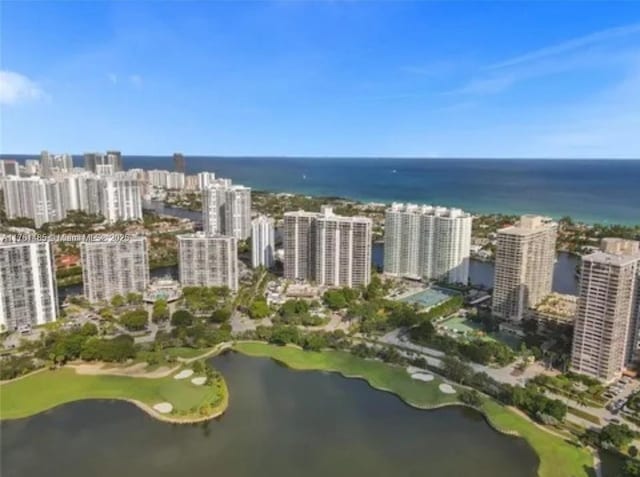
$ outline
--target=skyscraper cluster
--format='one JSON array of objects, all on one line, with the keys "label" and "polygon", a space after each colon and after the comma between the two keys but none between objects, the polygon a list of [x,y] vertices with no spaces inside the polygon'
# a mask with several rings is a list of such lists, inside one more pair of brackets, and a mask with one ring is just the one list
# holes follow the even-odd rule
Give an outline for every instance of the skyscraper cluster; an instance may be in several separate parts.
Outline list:
[{"label": "skyscraper cluster", "polygon": [[51,154],[46,151],[42,151],[40,157],[40,175],[45,178],[50,177],[57,173],[70,172],[73,168],[73,160],[71,155],[67,154]]},{"label": "skyscraper cluster", "polygon": [[94,214],[101,214],[110,222],[121,220],[138,220],[142,218],[142,201],[139,181],[129,172],[120,172],[107,176],[99,176],[92,173],[75,171],[65,174],[57,174],[52,178],[7,176],[1,179],[7,218],[18,218],[23,217],[33,219],[37,228],[41,227],[44,223],[62,220],[66,218],[68,210],[79,210]]},{"label": "skyscraper cluster", "polygon": [[495,316],[505,319],[519,321],[524,317],[527,310],[539,304],[552,290],[553,271],[555,259],[555,248],[557,233],[557,224],[550,219],[541,216],[525,215],[520,218],[519,223],[499,230],[497,236],[492,312]]},{"label": "skyscraper cluster", "polygon": [[101,175],[109,175],[123,170],[123,166],[121,153],[118,151],[108,151],[104,154],[95,152],[93,153],[84,153],[84,164],[85,170]]},{"label": "skyscraper cluster", "polygon": [[384,271],[389,275],[429,280],[441,280],[451,283],[467,284],[469,277],[469,271],[472,216],[459,209],[452,209],[422,205],[394,203],[385,213]]},{"label": "skyscraper cluster", "polygon": [[369,284],[371,276],[372,220],[365,217],[347,217],[336,215],[330,207],[323,207],[320,213],[300,211],[284,213],[284,275],[286,279],[310,281],[323,286],[338,286],[353,287]]}]

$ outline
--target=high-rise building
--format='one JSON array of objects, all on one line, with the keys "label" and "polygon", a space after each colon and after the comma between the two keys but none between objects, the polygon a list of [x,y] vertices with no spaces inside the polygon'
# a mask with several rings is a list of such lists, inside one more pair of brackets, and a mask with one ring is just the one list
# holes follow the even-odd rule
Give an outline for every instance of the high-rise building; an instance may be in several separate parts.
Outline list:
[{"label": "high-rise building", "polygon": [[102,184],[102,180],[95,175],[89,172],[81,172],[79,173],[66,174],[59,179],[63,192],[66,210],[79,210],[91,214],[100,214],[102,211],[100,201],[103,189]]},{"label": "high-rise building", "polygon": [[36,176],[27,177],[8,176],[2,179],[5,209],[7,218],[29,218],[33,220],[37,228],[48,222],[60,221],[66,217],[65,202],[61,183],[54,179],[44,179]]},{"label": "high-rise building", "polygon": [[118,295],[125,296],[129,293],[143,293],[149,282],[148,245],[145,237],[129,237],[125,240],[120,240],[116,238],[110,240],[81,243],[80,247],[82,264],[84,295],[91,302],[107,301]]},{"label": "high-rise building", "polygon": [[40,155],[40,172],[42,177],[46,178],[51,177],[52,173],[52,168],[50,154],[46,151],[42,151]]},{"label": "high-rise building", "polygon": [[194,191],[199,190],[198,180],[198,176],[196,175],[188,175],[186,176],[185,177],[185,189],[187,190]]},{"label": "high-rise building", "polygon": [[640,297],[640,242],[620,239],[603,239],[601,249],[582,258],[578,303],[575,322],[572,348],[571,367],[573,371],[591,376],[606,382],[611,382],[620,376],[625,367],[632,358],[637,347]]},{"label": "high-rise building", "polygon": [[98,153],[84,153],[84,166],[87,171],[95,173],[97,172],[97,164],[102,162],[102,155]]},{"label": "high-rise building", "polygon": [[365,217],[346,217],[335,215],[330,207],[323,207],[321,213],[311,213],[302,211],[285,213],[284,222],[285,278],[307,280],[312,281],[319,285],[352,287],[369,284],[371,277],[371,260],[372,220]]},{"label": "high-rise building", "polygon": [[27,175],[39,175],[40,173],[40,164],[39,160],[31,159],[27,159],[25,162],[25,166],[24,170]]},{"label": "high-rise building", "polygon": [[507,227],[498,231],[497,237],[494,284],[492,306],[492,313],[499,317],[512,320],[521,320],[526,310],[535,306],[552,291],[552,282],[555,257],[555,248],[558,225],[546,217],[523,215],[518,225]]},{"label": "high-rise building", "polygon": [[283,236],[284,254],[284,278],[291,280],[311,280],[315,279],[315,251],[316,237],[315,239],[317,213],[311,212],[299,211],[297,212],[288,212],[284,214],[284,232]]},{"label": "high-rise building", "polygon": [[107,163],[113,165],[114,172],[119,172],[124,170],[123,165],[122,156],[120,151],[107,151],[105,157]]},{"label": "high-rise building", "polygon": [[[198,186],[199,190],[203,191],[209,187],[209,186],[214,184],[216,180],[214,172],[200,172],[197,174]],[[228,181],[229,185],[231,182],[229,179]]]},{"label": "high-rise building", "polygon": [[72,171],[73,167],[73,159],[71,155],[67,154],[51,154],[46,151],[42,151],[40,157],[40,168],[41,176],[46,178],[54,176],[55,173],[68,172]]},{"label": "high-rise building", "polygon": [[0,331],[11,331],[26,327],[55,321],[58,314],[58,304],[57,291],[52,244],[48,242],[10,242],[10,237],[0,238]]},{"label": "high-rise building", "polygon": [[123,171],[123,167],[121,155],[120,151],[107,151],[107,154],[95,153],[85,153],[84,158],[85,170],[102,175],[107,175],[122,171]]},{"label": "high-rise building", "polygon": [[450,209],[425,205],[403,204],[394,203],[385,213],[385,250],[384,271],[391,275],[430,280],[442,280],[452,283],[468,283],[469,272],[472,216],[459,209]]},{"label": "high-rise building", "polygon": [[237,241],[234,237],[224,236],[213,236],[202,233],[178,235],[179,261],[179,275],[182,286],[224,286],[233,291],[238,291]]},{"label": "high-rise building", "polygon": [[252,221],[252,265],[254,269],[260,266],[267,268],[271,268],[274,263],[275,241],[274,220],[266,216],[262,215]]},{"label": "high-rise building", "polygon": [[165,170],[154,170],[156,169],[147,171],[148,182],[154,187],[161,188],[166,188],[168,180],[169,172]]},{"label": "high-rise building", "polygon": [[229,235],[241,240],[249,239],[251,232],[251,189],[240,185],[233,185],[227,180],[217,180],[203,191],[202,203],[203,207],[203,231],[210,235]]},{"label": "high-rise building", "polygon": [[174,171],[180,173],[186,173],[186,161],[182,153],[174,153],[173,156],[174,167]]},{"label": "high-rise building", "polygon": [[167,189],[181,190],[185,188],[185,174],[181,172],[170,172],[167,177],[167,181],[166,186]]},{"label": "high-rise building", "polygon": [[0,177],[9,176],[20,176],[19,166],[16,160],[0,160]]},{"label": "high-rise building", "polygon": [[101,191],[101,214],[111,223],[118,221],[137,220],[142,219],[142,203],[140,183],[133,174],[129,174],[124,172],[119,172],[114,175],[103,177],[102,180],[103,187]]}]

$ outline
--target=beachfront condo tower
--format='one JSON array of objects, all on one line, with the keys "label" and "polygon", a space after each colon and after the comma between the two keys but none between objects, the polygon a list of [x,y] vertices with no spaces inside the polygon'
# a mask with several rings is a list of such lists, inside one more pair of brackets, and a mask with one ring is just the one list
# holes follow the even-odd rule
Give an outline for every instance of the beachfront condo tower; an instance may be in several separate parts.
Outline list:
[{"label": "beachfront condo tower", "polygon": [[313,282],[318,285],[355,287],[369,284],[371,276],[372,220],[365,217],[345,217],[334,214],[330,207],[323,207],[321,213],[313,213],[301,211],[284,213],[285,278],[293,280],[304,280]]},{"label": "beachfront condo tower", "polygon": [[441,280],[451,283],[468,284],[469,274],[472,216],[459,209],[451,209],[422,205],[393,203],[385,214],[384,272],[390,275],[416,279]]},{"label": "beachfront condo tower", "polygon": [[549,219],[541,216],[525,215],[520,218],[519,223],[499,230],[497,236],[492,313],[501,318],[518,321],[522,319],[526,311],[540,303],[552,290],[553,271],[555,260],[555,248],[557,232],[557,224]]}]

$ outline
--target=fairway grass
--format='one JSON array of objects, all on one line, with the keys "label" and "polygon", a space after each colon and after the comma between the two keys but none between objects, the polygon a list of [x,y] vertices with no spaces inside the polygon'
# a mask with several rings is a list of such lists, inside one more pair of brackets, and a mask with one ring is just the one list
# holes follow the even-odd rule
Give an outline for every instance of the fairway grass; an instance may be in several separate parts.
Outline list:
[{"label": "fairway grass", "polygon": [[[117,399],[133,402],[154,417],[171,422],[193,422],[212,418],[223,413],[228,404],[228,392],[224,379],[210,385],[202,386],[195,385],[188,380],[177,380],[170,376],[159,378],[143,378],[109,375],[80,375],[70,368],[61,368],[56,370],[48,370],[0,385],[0,419],[16,419],[30,416],[69,402],[88,399]],[[152,406],[162,402],[170,402],[174,408],[171,414],[163,415],[153,411]]]},{"label": "fairway grass", "polygon": [[[278,361],[293,369],[335,371],[347,377],[358,377],[364,379],[374,388],[391,392],[397,395],[409,405],[423,409],[458,403],[456,395],[446,395],[440,392],[438,386],[444,381],[437,377],[432,381],[427,383],[413,380],[404,368],[396,367],[377,361],[364,360],[346,352],[336,351],[309,352],[290,346],[283,347],[254,342],[244,342],[234,345],[234,349],[249,356],[268,357]],[[525,439],[539,456],[540,462],[538,473],[539,477],[591,477],[595,475],[593,471],[593,458],[590,452],[542,429],[525,417],[508,408],[490,399],[484,399],[482,410],[490,424],[498,430],[508,434],[516,434]]]}]

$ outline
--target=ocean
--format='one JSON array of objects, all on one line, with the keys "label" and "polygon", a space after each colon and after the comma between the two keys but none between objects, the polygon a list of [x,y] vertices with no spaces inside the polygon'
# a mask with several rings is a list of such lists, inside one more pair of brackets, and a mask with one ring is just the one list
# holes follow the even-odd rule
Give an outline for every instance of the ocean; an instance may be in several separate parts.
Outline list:
[{"label": "ocean", "polygon": [[[235,182],[260,190],[297,193],[321,196],[334,196],[374,202],[408,201],[455,207],[478,213],[498,212],[512,214],[535,213],[558,218],[565,216],[588,223],[640,224],[640,160],[571,160],[448,159],[329,158],[276,158],[206,157],[186,156],[187,173],[193,174],[202,171],[213,171],[219,176],[231,178]],[[123,156],[124,168],[173,169],[172,157],[167,156]],[[79,155],[75,160],[77,166],[83,163]]]},{"label": "ocean", "polygon": [[[532,213],[547,215],[557,218],[568,215],[577,220],[588,222],[635,224],[640,223],[640,161],[450,159],[374,159],[250,158],[225,158],[187,157],[188,173],[210,171],[256,189],[281,192],[291,192],[312,195],[345,197],[358,200],[378,202],[407,201],[459,207],[473,212],[484,213],[498,212],[515,214]],[[170,157],[139,157],[125,157],[126,167],[159,168],[171,169],[173,165]]]}]

